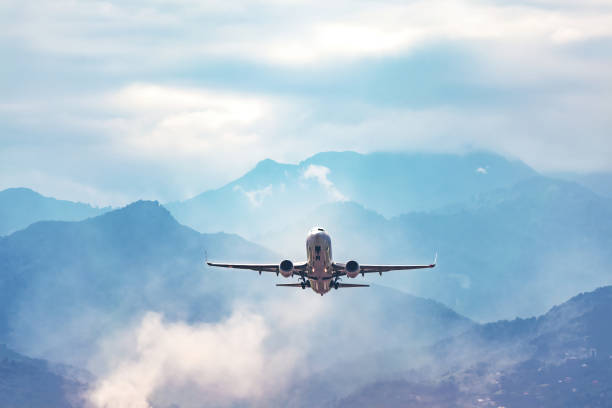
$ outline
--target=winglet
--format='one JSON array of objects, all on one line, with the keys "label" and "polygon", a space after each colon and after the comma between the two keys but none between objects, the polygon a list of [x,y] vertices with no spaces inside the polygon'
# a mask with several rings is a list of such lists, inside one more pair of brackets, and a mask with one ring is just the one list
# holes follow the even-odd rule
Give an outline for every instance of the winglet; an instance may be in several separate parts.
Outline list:
[{"label": "winglet", "polygon": [[437,251],[435,254],[433,263],[429,266],[434,267],[437,265],[437,255],[438,257]]},{"label": "winglet", "polygon": [[207,250],[204,250],[205,254],[205,263],[208,264],[209,264],[208,259]]}]

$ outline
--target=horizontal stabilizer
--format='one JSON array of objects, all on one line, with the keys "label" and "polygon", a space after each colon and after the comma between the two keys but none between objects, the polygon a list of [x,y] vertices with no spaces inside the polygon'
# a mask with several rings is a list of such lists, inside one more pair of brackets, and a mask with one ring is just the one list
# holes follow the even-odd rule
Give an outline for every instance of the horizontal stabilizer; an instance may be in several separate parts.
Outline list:
[{"label": "horizontal stabilizer", "polygon": [[[364,287],[368,287],[371,285],[363,284],[350,284],[338,283],[338,288],[347,288]],[[302,287],[302,283],[291,283],[287,284],[276,284],[276,286],[283,287]]]}]

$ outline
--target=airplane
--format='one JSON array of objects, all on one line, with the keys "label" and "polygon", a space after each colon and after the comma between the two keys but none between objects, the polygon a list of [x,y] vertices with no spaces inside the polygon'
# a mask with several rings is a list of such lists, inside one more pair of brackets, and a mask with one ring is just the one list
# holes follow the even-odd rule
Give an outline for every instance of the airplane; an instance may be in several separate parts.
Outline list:
[{"label": "airplane", "polygon": [[322,227],[314,227],[309,232],[306,239],[307,261],[294,264],[291,260],[286,259],[277,264],[225,264],[206,261],[209,266],[228,268],[253,270],[260,272],[272,272],[287,278],[297,275],[299,279],[298,283],[275,284],[280,287],[299,287],[303,289],[310,288],[321,296],[330,291],[331,289],[365,287],[371,286],[366,284],[353,284],[340,282],[342,275],[353,279],[360,274],[364,277],[366,273],[379,273],[382,277],[382,273],[394,270],[406,270],[432,268],[436,267],[437,253],[432,264],[424,265],[360,265],[355,259],[344,263],[333,262],[332,258],[331,237]]}]

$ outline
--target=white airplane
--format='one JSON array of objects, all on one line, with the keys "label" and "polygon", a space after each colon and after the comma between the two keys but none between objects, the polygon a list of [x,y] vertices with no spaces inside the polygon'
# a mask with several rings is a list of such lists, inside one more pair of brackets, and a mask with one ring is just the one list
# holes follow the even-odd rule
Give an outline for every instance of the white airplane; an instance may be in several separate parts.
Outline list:
[{"label": "white airplane", "polygon": [[247,269],[262,272],[272,272],[287,278],[298,275],[299,283],[279,284],[275,286],[310,288],[322,295],[328,292],[332,288],[336,289],[341,288],[369,287],[365,284],[359,284],[339,283],[339,279],[343,276],[354,278],[360,274],[364,277],[366,273],[381,273],[389,271],[432,268],[436,266],[436,256],[433,263],[428,265],[360,265],[355,259],[345,263],[337,263],[332,261],[331,237],[323,228],[315,227],[308,233],[306,241],[307,261],[295,264],[289,260],[284,260],[277,264],[225,264],[206,261],[209,266],[242,269]]}]

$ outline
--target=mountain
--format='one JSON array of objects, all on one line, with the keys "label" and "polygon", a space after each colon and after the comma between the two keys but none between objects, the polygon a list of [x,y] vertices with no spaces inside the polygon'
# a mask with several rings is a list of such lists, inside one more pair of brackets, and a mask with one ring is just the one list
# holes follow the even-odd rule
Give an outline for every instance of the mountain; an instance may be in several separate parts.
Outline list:
[{"label": "mountain", "polygon": [[578,183],[603,196],[610,198],[612,198],[612,173],[608,172],[596,172],[594,173],[587,173],[583,174],[575,173],[557,173],[553,174],[554,177]]},{"label": "mountain", "polygon": [[87,204],[72,202],[45,197],[27,188],[10,188],[0,192],[0,235],[7,235],[15,231],[22,229],[35,222],[43,220],[54,220],[75,221],[99,215],[111,209],[109,208],[94,208]]},{"label": "mountain", "polygon": [[9,350],[6,346],[0,344],[0,406],[5,407],[36,408],[44,407],[55,408],[71,408],[83,405],[79,395],[84,389],[85,384],[77,378],[62,374],[62,370],[66,373],[67,367],[55,366],[44,360],[38,359],[32,359]]},{"label": "mountain", "polygon": [[340,262],[353,259],[361,263],[428,263],[438,251],[438,266],[434,270],[387,273],[382,279],[375,275],[366,280],[401,289],[415,295],[438,300],[464,315],[482,321],[538,314],[576,293],[612,283],[612,273],[608,267],[612,260],[612,200],[600,196],[577,184],[543,177],[522,180],[513,186],[480,194],[461,204],[447,206],[435,211],[410,213],[389,219],[356,203],[348,202],[326,204],[298,218],[288,226],[258,237],[257,241],[297,260],[301,260],[304,233],[311,224],[323,224],[333,237],[334,259]]},{"label": "mountain", "polygon": [[520,161],[510,161],[500,156],[488,153],[472,153],[464,155],[409,153],[383,153],[361,154],[350,152],[327,152],[318,154],[295,165],[278,163],[269,159],[258,163],[256,167],[242,177],[218,189],[205,192],[188,200],[165,204],[172,214],[182,223],[201,231],[219,231],[234,232],[250,238],[255,234],[277,229],[292,222],[298,214],[308,214],[322,204],[350,200],[356,202],[385,216],[393,216],[408,212],[430,210],[466,200],[475,194],[513,185],[517,182],[536,175],[534,171]]},{"label": "mountain", "polygon": [[430,350],[435,357],[428,365],[437,367],[434,377],[421,370],[409,370],[391,380],[374,381],[328,405],[338,407],[364,407],[368,406],[395,407],[403,406],[444,408],[489,406],[554,408],[559,406],[576,407],[608,407],[612,402],[612,326],[607,324],[612,306],[612,287],[607,286],[588,293],[583,293],[556,307],[540,317],[526,320],[520,319],[475,326],[466,332],[442,343]]},{"label": "mountain", "polygon": [[97,339],[110,330],[119,328],[148,311],[158,311],[171,319],[183,319],[189,321],[214,320],[227,311],[226,296],[241,289],[257,276],[241,275],[240,285],[231,283],[228,272],[211,271],[203,266],[205,249],[211,257],[253,261],[279,259],[276,255],[235,235],[221,234],[201,234],[176,222],[167,210],[156,202],[140,201],[114,211],[79,222],[47,221],[39,222],[0,240],[0,336],[3,341],[30,355],[43,355],[56,361],[79,363],[81,358],[87,358]]}]

